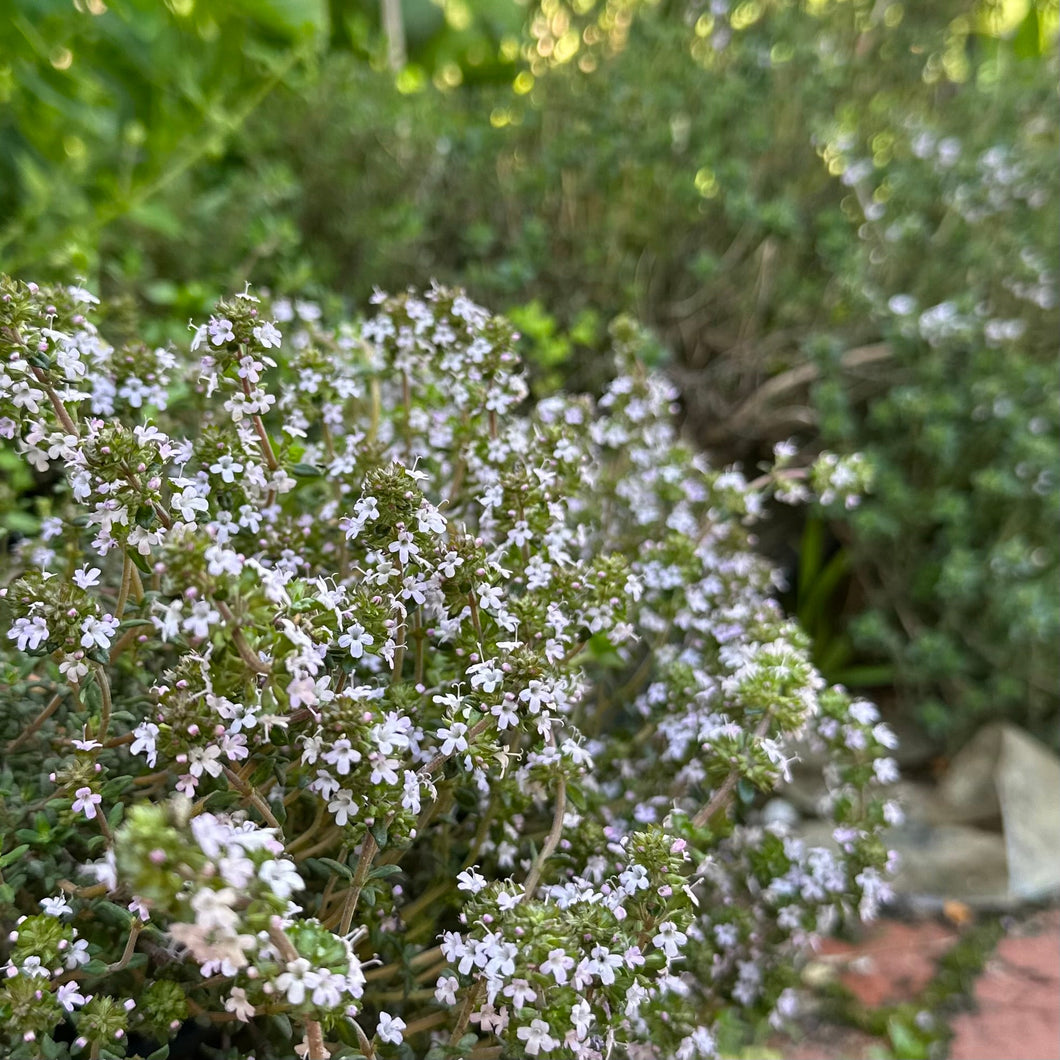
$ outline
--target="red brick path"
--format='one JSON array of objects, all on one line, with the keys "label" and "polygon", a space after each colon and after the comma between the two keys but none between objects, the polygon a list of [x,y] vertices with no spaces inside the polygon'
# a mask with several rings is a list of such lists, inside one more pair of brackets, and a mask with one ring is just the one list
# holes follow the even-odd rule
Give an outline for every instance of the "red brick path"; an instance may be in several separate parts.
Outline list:
[{"label": "red brick path", "polygon": [[[1060,1060],[1060,911],[1055,910],[1025,918],[999,944],[976,983],[971,1011],[961,1013],[950,1021],[954,1033],[948,1060]],[[822,963],[836,965],[841,980],[865,1005],[874,1006],[913,998],[934,978],[936,962],[959,937],[958,929],[931,922],[915,924],[882,921],[857,946],[828,939],[819,954]],[[772,1045],[788,1060],[860,1060],[878,1053],[881,1041],[846,1027],[817,1026],[798,1039]]]},{"label": "red brick path", "polygon": [[1001,941],[993,958],[989,960],[975,988],[976,1011],[958,1016],[951,1025],[955,1033],[949,1060],[1060,1060],[1060,914],[1054,911],[1032,926],[1041,933],[1007,937]]}]

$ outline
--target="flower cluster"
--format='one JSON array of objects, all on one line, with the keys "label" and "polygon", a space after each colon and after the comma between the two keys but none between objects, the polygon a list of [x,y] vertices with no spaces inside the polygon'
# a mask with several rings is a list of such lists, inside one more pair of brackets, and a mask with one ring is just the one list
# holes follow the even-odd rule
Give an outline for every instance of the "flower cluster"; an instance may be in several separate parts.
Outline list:
[{"label": "flower cluster", "polygon": [[[750,550],[748,527],[764,513],[763,491],[788,480],[791,462],[750,483],[738,469],[715,470],[677,436],[673,385],[636,361],[643,336],[626,320],[612,329],[619,373],[599,400],[561,394],[530,403],[509,326],[454,290],[377,297],[370,320],[329,330],[308,304],[265,306],[249,291],[220,303],[183,353],[154,353],[146,379],[161,388],[162,368],[198,383],[172,395],[147,387],[116,416],[95,395],[123,393],[131,351],[111,352],[86,316],[86,293],[2,281],[0,418],[19,452],[62,479],[39,536],[20,543],[2,596],[12,698],[27,704],[7,745],[13,769],[38,778],[39,796],[14,805],[18,857],[5,853],[3,905],[22,919],[0,999],[11,1056],[65,1056],[67,1037],[106,1057],[167,1040],[188,1020],[226,1028],[217,1055],[395,1056],[404,1041],[419,1055],[466,1055],[477,1042],[499,1044],[505,1056],[713,1057],[718,1017],[735,1006],[755,1020],[791,1012],[794,952],[843,909],[870,915],[886,896],[887,853],[879,834],[896,812],[880,793],[893,776],[892,738],[871,707],[825,685],[810,663],[806,638],[775,603],[776,574]],[[759,817],[760,802],[787,778],[801,740],[826,748],[835,848],[813,848]],[[833,464],[810,473],[812,487],[836,497],[865,479],[858,465]]]}]

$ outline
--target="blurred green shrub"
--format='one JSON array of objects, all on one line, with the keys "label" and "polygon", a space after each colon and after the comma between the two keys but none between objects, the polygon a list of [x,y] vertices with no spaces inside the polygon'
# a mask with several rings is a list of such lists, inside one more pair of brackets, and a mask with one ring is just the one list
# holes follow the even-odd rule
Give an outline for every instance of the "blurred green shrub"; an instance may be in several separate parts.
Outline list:
[{"label": "blurred green shrub", "polygon": [[[0,9],[0,261],[5,269],[31,269],[39,276],[68,276],[72,270],[96,281],[101,270],[118,284],[139,274],[141,235],[171,244],[196,243],[209,234],[189,229],[184,192],[204,192],[197,175],[216,166],[224,174],[224,200],[239,192],[243,150],[232,146],[245,121],[280,84],[300,99],[317,83],[317,60],[329,52],[356,66],[385,68],[389,44],[377,0],[11,0]],[[381,6],[399,12],[400,53],[408,62],[400,77],[406,91],[434,77],[439,84],[511,81],[523,12],[507,0],[484,0],[473,7],[414,0]],[[204,246],[210,295],[192,289],[189,309],[201,310],[213,297],[218,264],[253,247],[253,233],[241,233],[219,253]],[[271,206],[284,202],[285,173],[282,164],[265,164],[252,197]],[[155,279],[143,293],[168,304],[183,300]]]},{"label": "blurred green shrub", "polygon": [[95,0],[12,0],[0,16],[5,45],[0,69],[0,256],[7,267],[43,266],[53,273],[93,270],[99,232],[123,215],[171,240],[182,237],[180,216],[167,208],[160,194],[179,174],[223,152],[227,139],[271,89],[311,56],[329,27],[326,0],[264,0],[255,4],[205,0],[121,0],[108,4]]},{"label": "blurred green shrub", "polygon": [[873,319],[894,354],[881,386],[860,390],[839,379],[835,360],[824,357],[817,396],[822,436],[831,446],[851,445],[867,452],[877,467],[877,491],[850,518],[851,545],[872,605],[854,624],[855,641],[894,662],[899,688],[937,736],[959,736],[980,720],[1003,713],[1015,716],[1055,742],[1060,630],[1057,572],[1060,567],[1060,389],[1057,360],[1060,203],[1055,188],[1056,133],[1056,56],[1031,64],[999,49],[980,65],[978,77],[944,100],[883,129],[870,126],[845,139],[837,157],[864,221],[846,280],[873,301]]},{"label": "blurred green shrub", "polygon": [[[321,296],[333,289],[361,305],[372,288],[455,281],[516,319],[540,385],[597,386],[606,372],[599,321],[632,311],[672,350],[691,429],[720,458],[756,461],[779,439],[869,452],[878,465],[877,494],[851,515],[838,511],[829,522],[850,567],[832,586],[799,588],[836,657],[829,676],[878,682],[889,667],[900,698],[941,736],[957,739],[985,713],[1003,711],[1046,731],[1056,712],[1056,310],[1043,295],[1056,285],[1056,4],[948,1],[927,5],[828,0],[538,2],[526,6],[522,66],[514,64],[511,12],[505,5],[405,4],[411,64],[397,80],[381,71],[371,42],[377,6],[331,2],[330,57],[311,78],[284,73],[267,99],[213,149],[173,168],[174,144],[145,147],[164,184],[136,210],[112,211],[105,171],[81,240],[68,216],[49,210],[16,248],[19,265],[61,260],[64,246],[89,246],[84,269],[105,294],[127,289],[171,319],[200,314],[218,292],[252,274],[260,286]],[[858,612],[848,644],[836,609],[842,599]],[[802,529],[784,525],[777,534],[798,541]]]}]

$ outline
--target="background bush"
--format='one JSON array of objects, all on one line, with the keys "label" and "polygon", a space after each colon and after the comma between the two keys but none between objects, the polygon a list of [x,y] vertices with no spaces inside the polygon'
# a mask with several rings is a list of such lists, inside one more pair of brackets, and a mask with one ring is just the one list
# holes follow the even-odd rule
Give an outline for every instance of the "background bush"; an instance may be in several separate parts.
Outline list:
[{"label": "background bush", "polygon": [[[808,451],[825,444],[869,451],[880,467],[879,490],[854,516],[828,520],[820,564],[797,561],[801,525],[783,520],[762,540],[793,571],[793,600],[815,610],[819,660],[833,677],[887,688],[939,738],[958,740],[988,712],[1001,710],[1047,734],[1056,716],[1056,478],[1046,467],[1057,446],[1056,309],[1045,293],[1056,285],[1056,189],[1047,169],[1056,152],[1056,4],[1032,3],[1023,13],[1003,4],[740,3],[566,4],[554,0],[529,7],[520,33],[501,4],[472,17],[407,5],[411,67],[397,80],[368,60],[383,55],[369,9],[331,7],[325,29],[307,37],[323,65],[280,68],[276,25],[252,28],[266,58],[218,88],[221,112],[236,113],[236,95],[272,77],[277,89],[185,167],[171,142],[153,148],[165,185],[131,209],[111,200],[114,147],[88,151],[75,184],[98,172],[102,190],[83,212],[89,232],[16,202],[7,250],[14,262],[56,266],[78,260],[105,291],[127,291],[168,316],[201,311],[219,290],[249,276],[280,291],[336,292],[361,305],[375,282],[392,289],[434,278],[465,283],[476,297],[515,312],[541,388],[566,380],[598,388],[607,376],[603,323],[618,311],[634,311],[671,351],[691,431],[721,459],[760,460],[776,441],[793,435]],[[20,133],[43,89],[26,81]],[[41,151],[46,171],[63,157],[56,134]],[[83,120],[86,100],[75,93],[64,122]],[[953,307],[956,322],[927,316],[938,305]]]}]

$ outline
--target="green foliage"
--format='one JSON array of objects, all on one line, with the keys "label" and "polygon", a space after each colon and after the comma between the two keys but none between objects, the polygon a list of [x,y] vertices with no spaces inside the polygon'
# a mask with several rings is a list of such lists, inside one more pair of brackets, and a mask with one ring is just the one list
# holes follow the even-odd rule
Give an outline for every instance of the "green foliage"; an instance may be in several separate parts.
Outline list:
[{"label": "green foliage", "polygon": [[[0,72],[0,261],[7,270],[31,266],[39,275],[60,276],[73,270],[95,281],[101,274],[118,282],[139,272],[139,242],[152,238],[174,243],[196,242],[206,231],[189,231],[182,177],[217,163],[228,178],[239,173],[239,153],[229,155],[233,138],[266,97],[280,85],[299,96],[315,83],[316,60],[328,48],[356,66],[385,63],[386,42],[379,21],[379,4],[363,0],[121,0],[13,0],[0,15],[0,30],[5,43]],[[406,90],[434,75],[440,85],[510,79],[522,15],[512,4],[499,0],[456,12],[424,0],[406,5],[404,28],[409,64],[402,83]],[[199,274],[212,279],[207,297],[190,281],[174,286],[170,276],[140,288],[155,303],[189,302],[193,311],[205,308],[216,294],[216,266]],[[253,191],[256,198],[275,202],[283,183],[281,171]],[[247,254],[253,245],[242,235],[229,241],[220,257]],[[241,190],[237,179],[224,193],[228,201]]]},{"label": "green foliage", "polygon": [[877,469],[876,492],[850,516],[852,559],[872,605],[853,623],[855,641],[895,665],[900,694],[935,736],[959,740],[980,720],[1008,712],[1053,742],[1060,675],[1055,647],[1060,631],[1056,583],[1060,562],[1060,483],[1055,468],[1060,439],[1060,382],[1056,374],[1057,278],[1060,262],[1054,235],[1060,216],[1053,175],[1057,145],[1054,56],[1030,65],[1002,55],[982,63],[976,79],[944,102],[892,123],[883,153],[872,154],[884,133],[871,127],[846,141],[841,164],[861,175],[853,190],[866,207],[857,250],[846,280],[873,300],[873,319],[894,355],[882,384],[856,387],[840,376],[835,361],[824,361],[816,397],[826,444],[863,450]]},{"label": "green foliage", "polygon": [[[1037,303],[1056,283],[1056,4],[953,0],[931,4],[774,0],[736,5],[672,2],[403,3],[407,68],[392,77],[377,3],[361,0],[260,5],[118,3],[100,15],[20,0],[11,21],[19,43],[0,76],[7,117],[0,120],[0,214],[12,218],[0,235],[0,258],[48,277],[72,267],[102,289],[128,290],[170,322],[204,312],[217,294],[250,276],[272,290],[364,301],[374,283],[393,290],[434,279],[466,285],[475,297],[512,312],[540,392],[563,381],[598,390],[607,374],[601,320],[632,311],[670,348],[691,431],[724,459],[757,460],[780,438],[868,453],[879,469],[875,496],[850,516],[828,513],[844,559],[798,588],[826,670],[856,685],[888,679],[938,738],[959,739],[988,712],[1004,711],[1044,732],[1056,718],[1056,450],[1055,307]],[[921,313],[950,305],[961,326],[933,342],[918,325]],[[913,300],[907,314],[889,309],[895,295]]]},{"label": "green foliage", "polygon": [[13,535],[23,535],[35,533],[39,526],[39,521],[32,512],[30,492],[34,484],[33,474],[10,449],[3,447],[0,451],[0,547],[7,543]]},{"label": "green foliage", "polygon": [[311,54],[329,25],[324,0],[269,0],[263,3],[237,4],[210,0],[165,4],[139,0],[71,5],[61,0],[15,0],[1,20],[6,45],[0,85],[4,105],[0,128],[0,214],[7,219],[0,233],[0,251],[8,267],[30,261],[57,274],[73,268],[85,275],[97,267],[98,232],[118,217],[129,216],[146,229],[176,240],[181,234],[180,218],[155,196],[181,172],[223,151],[226,141],[269,90]]}]

